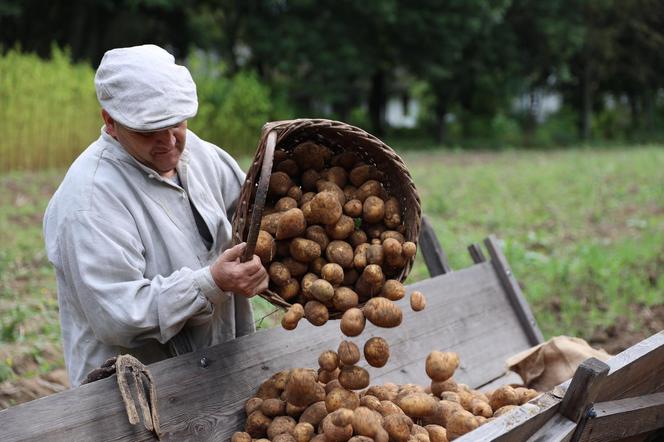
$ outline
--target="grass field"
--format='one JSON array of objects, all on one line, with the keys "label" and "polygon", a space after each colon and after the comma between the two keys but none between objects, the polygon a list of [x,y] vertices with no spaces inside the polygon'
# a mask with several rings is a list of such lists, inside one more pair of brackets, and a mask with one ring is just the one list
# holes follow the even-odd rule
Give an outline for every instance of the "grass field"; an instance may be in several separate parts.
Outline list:
[{"label": "grass field", "polygon": [[[500,153],[454,153],[439,151],[414,152],[403,155],[423,200],[423,211],[432,221],[453,268],[462,268],[472,263],[465,247],[493,233],[502,239],[505,252],[545,335],[568,334],[607,344],[626,335],[626,345],[653,329],[664,328],[664,150],[660,145],[606,150],[572,150],[545,152],[511,151]],[[10,173],[1,178],[0,213],[0,381],[15,381],[44,374],[63,367],[59,338],[58,310],[53,272],[45,255],[41,230],[42,214],[49,199],[65,171],[36,173]],[[409,281],[415,281],[429,276],[419,257]],[[256,314],[257,319],[273,310],[259,301]]]}]

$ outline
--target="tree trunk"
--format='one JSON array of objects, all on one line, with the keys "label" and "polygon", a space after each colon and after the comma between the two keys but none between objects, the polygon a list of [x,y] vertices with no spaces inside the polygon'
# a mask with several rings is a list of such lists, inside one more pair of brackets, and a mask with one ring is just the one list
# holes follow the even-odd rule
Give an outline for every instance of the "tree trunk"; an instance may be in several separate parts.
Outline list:
[{"label": "tree trunk", "polygon": [[587,56],[585,62],[584,60],[581,82],[581,99],[580,132],[581,139],[585,141],[589,140],[591,127],[592,105],[592,95],[591,72]]},{"label": "tree trunk", "polygon": [[442,98],[438,98],[437,103],[435,107],[436,114],[435,125],[435,131],[434,136],[437,144],[444,144],[447,140],[447,124],[446,119],[448,111],[447,110],[447,104]]},{"label": "tree trunk", "polygon": [[386,77],[385,73],[381,68],[380,70],[375,71],[371,79],[371,88],[369,96],[369,114],[373,132],[377,136],[383,136],[385,132],[385,126],[384,117],[386,101]]}]

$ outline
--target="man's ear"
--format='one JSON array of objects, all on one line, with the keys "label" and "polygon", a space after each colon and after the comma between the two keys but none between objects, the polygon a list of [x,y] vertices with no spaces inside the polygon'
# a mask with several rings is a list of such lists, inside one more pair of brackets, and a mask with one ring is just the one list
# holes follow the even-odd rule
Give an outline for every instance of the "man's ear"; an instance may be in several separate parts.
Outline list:
[{"label": "man's ear", "polygon": [[110,115],[105,109],[101,109],[101,115],[106,127],[106,132],[114,138],[118,137],[117,136],[116,129],[116,124],[114,120]]}]

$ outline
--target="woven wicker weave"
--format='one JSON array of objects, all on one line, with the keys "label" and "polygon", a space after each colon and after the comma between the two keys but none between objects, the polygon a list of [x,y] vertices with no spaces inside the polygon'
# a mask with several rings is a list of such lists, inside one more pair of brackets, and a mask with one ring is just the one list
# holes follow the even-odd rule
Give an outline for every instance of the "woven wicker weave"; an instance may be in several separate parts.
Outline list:
[{"label": "woven wicker weave", "polygon": [[[340,122],[322,119],[298,119],[268,123],[263,127],[260,142],[240,194],[240,201],[233,219],[233,243],[237,244],[246,241],[245,260],[252,256],[254,250],[263,210],[275,147],[289,152],[304,141],[313,141],[327,146],[337,153],[349,150],[356,152],[366,163],[374,165],[384,174],[383,184],[389,194],[399,199],[402,209],[402,220],[406,228],[404,234],[407,241],[417,242],[421,221],[421,209],[420,200],[411,177],[402,160],[390,147],[374,136],[356,127]],[[274,292],[269,290],[259,295],[278,307],[287,308],[291,305]],[[397,279],[404,281],[413,265],[414,257],[407,262]],[[330,315],[331,319],[339,318],[340,314]]]}]

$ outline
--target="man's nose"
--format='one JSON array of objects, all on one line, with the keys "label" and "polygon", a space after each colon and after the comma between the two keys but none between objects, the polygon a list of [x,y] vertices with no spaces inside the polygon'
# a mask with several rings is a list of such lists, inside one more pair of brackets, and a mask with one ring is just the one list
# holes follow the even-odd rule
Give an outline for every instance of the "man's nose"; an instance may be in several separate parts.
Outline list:
[{"label": "man's nose", "polygon": [[164,129],[166,130],[159,131],[158,134],[158,138],[159,142],[164,144],[165,145],[170,147],[174,147],[176,145],[176,141],[175,130],[173,129]]}]

